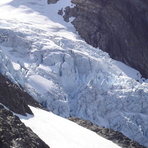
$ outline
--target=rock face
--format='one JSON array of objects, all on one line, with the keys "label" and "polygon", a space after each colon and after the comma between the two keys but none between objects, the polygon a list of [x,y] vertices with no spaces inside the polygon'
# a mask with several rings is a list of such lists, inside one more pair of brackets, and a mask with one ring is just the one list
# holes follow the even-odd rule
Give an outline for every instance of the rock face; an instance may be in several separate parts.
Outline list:
[{"label": "rock face", "polygon": [[3,148],[8,148],[12,147],[17,148],[49,148],[49,146],[44,143],[37,135],[32,132],[32,130],[24,125],[17,116],[15,116],[9,111],[5,109],[4,109],[2,105],[0,105],[0,147]]},{"label": "rock face", "polygon": [[99,127],[95,125],[89,121],[83,120],[75,117],[72,117],[68,119],[90,130],[95,132],[99,135],[107,139],[112,141],[123,148],[147,148],[143,146],[134,141],[133,141],[125,136],[121,133],[113,130],[111,129]]},{"label": "rock face", "polygon": [[59,0],[48,0],[47,3],[50,4],[54,4]]},{"label": "rock face", "polygon": [[31,105],[37,107],[43,107],[37,102],[29,95],[22,89],[21,89],[16,85],[11,82],[6,78],[2,75],[0,73],[0,103],[4,104],[7,107],[12,111],[19,114],[26,115],[26,113],[32,114],[32,112],[28,106],[29,105]]},{"label": "rock face", "polygon": [[[37,135],[32,132],[32,130],[24,125],[17,116],[15,116],[9,111],[5,109],[4,108],[1,104],[0,107],[0,148],[8,148],[12,147],[19,148],[45,148],[49,148],[49,146],[44,143]],[[44,108],[30,96],[22,89],[20,88],[2,75],[0,73],[0,103],[4,104],[7,107],[12,111],[19,114],[26,115],[26,113],[32,114],[32,112],[28,106],[29,105],[31,105],[37,107]]]},{"label": "rock face", "polygon": [[108,52],[113,59],[119,60],[123,62],[140,71],[144,77],[148,78],[148,32],[148,1],[144,0],[121,0],[123,1],[115,0],[72,0],[72,2],[77,5],[71,9],[67,7],[65,10],[66,12],[64,17],[67,22],[69,17],[74,16],[75,18],[73,22],[72,22],[76,29],[78,31],[82,38],[84,38],[86,42],[96,47],[100,47],[104,51]]}]

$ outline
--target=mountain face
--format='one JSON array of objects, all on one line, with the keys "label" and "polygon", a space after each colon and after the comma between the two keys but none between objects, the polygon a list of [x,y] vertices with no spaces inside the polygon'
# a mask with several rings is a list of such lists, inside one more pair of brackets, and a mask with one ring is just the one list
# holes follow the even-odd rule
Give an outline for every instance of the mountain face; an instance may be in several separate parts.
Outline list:
[{"label": "mountain face", "polygon": [[[82,40],[73,32],[72,25],[68,26],[57,13],[63,7],[67,6],[71,6],[70,0],[60,0],[55,5],[53,0],[49,6],[45,0],[28,0],[28,2],[25,0],[9,0],[12,1],[8,3],[4,2],[0,5],[1,26],[0,27],[0,73],[12,80],[16,84],[21,85],[32,97],[54,113],[64,117],[78,117],[92,122],[103,127],[110,128],[120,132],[143,145],[148,146],[148,117],[147,119],[148,111],[147,105],[148,103],[148,83],[140,83],[126,75],[120,68],[115,65],[115,61],[110,58],[108,54],[97,48],[94,48]],[[71,7],[67,7],[66,10],[67,10]],[[7,14],[6,16],[1,14]],[[8,12],[8,7],[10,8]]]},{"label": "mountain face", "polygon": [[[8,148],[12,147],[17,148],[49,148],[49,146],[45,144],[45,142],[40,139],[31,129],[27,127],[23,124],[20,119],[27,118],[25,119],[28,120],[32,120],[29,118],[36,118],[31,114],[33,114],[28,105],[29,105],[46,110],[21,88],[11,82],[6,78],[0,74],[0,102],[2,105],[0,104],[0,148]],[[115,144],[116,143],[123,146],[126,144],[123,144],[126,139],[133,145],[133,148],[145,148],[137,143],[127,138],[123,135],[121,133],[120,139],[116,138]],[[108,139],[114,142],[110,133],[106,139]],[[60,135],[64,136],[60,133],[57,135],[56,136],[51,133],[53,139],[54,138]],[[107,134],[108,130],[104,128],[103,127],[104,132],[102,133]],[[45,122],[41,121],[44,129],[44,123],[48,124]],[[30,115],[26,117],[26,113],[29,113]],[[53,127],[52,127],[55,132],[57,132],[55,128]],[[86,121],[85,125],[90,125]],[[117,134],[119,132],[112,131],[113,134],[113,132]],[[2,106],[5,104],[6,109]],[[17,112],[17,116],[13,114]],[[96,128],[101,129],[103,128],[100,128],[96,126]],[[49,137],[48,142],[49,140],[52,141],[50,138]],[[50,120],[54,120],[51,117]],[[59,124],[62,121],[58,121]],[[125,140],[119,140],[123,138]],[[52,131],[48,130],[49,133]],[[22,115],[24,116],[20,116],[20,114]],[[48,118],[48,116],[45,117]],[[10,109],[12,110],[8,110],[9,109]],[[50,142],[49,143],[50,146]]]},{"label": "mountain face", "polygon": [[70,9],[68,6],[66,9],[66,13],[64,17],[67,22],[69,17],[74,16],[75,18],[72,22],[78,32],[85,41],[95,47],[100,47],[104,51],[108,52],[112,58],[123,62],[140,71],[142,75],[146,78],[148,78],[148,32],[148,1],[144,0],[121,0],[123,1],[115,0],[71,0],[76,6]]},{"label": "mountain face", "polygon": [[[31,129],[25,126],[20,120],[20,119],[11,112],[12,111],[19,114],[26,115],[26,113],[28,113],[32,114],[32,112],[28,106],[28,104],[43,109],[43,107],[38,103],[22,89],[11,82],[6,78],[0,74],[0,103],[3,103],[8,108],[12,110],[10,111],[6,109],[1,105],[0,106],[0,147],[3,148],[8,148],[11,146],[17,148],[29,148],[27,147],[34,148],[49,148],[37,135],[33,133]],[[110,129],[99,127],[95,125],[94,126],[91,122],[76,118],[69,118],[70,120],[75,122],[82,126],[87,128],[95,132],[105,138],[112,141],[118,145],[122,147],[131,148],[145,148],[145,147],[130,139],[126,137],[122,134],[116,131]],[[33,116],[30,118],[34,118]]]}]

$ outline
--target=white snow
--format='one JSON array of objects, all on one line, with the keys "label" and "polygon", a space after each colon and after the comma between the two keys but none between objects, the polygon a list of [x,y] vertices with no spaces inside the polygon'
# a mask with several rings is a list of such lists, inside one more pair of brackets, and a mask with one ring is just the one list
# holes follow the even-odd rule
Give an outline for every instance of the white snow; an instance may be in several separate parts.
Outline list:
[{"label": "white snow", "polygon": [[[57,14],[58,11],[62,9],[63,10],[63,14],[64,16],[64,11],[65,7],[70,6],[71,8],[74,7],[74,3],[73,5],[70,0],[65,0],[67,1],[63,0],[59,0],[61,1],[58,1],[56,5],[55,4],[51,4],[47,7],[46,8],[46,13],[44,14],[48,14],[47,15],[50,19],[51,20],[55,22],[59,23],[65,26],[72,27],[72,24],[70,22],[68,23],[62,20],[64,19],[59,15],[54,15]],[[71,21],[73,20],[72,18]]]},{"label": "white snow", "polygon": [[36,88],[37,91],[41,93],[44,93],[50,90],[50,88],[51,90],[53,86],[54,88],[54,84],[52,83],[53,82],[46,79],[45,78],[38,75],[31,75],[28,80],[28,82],[32,87]]},{"label": "white snow", "polygon": [[[62,17],[56,13],[63,8],[68,5],[72,7],[70,0],[61,0],[56,4],[47,5],[47,0],[0,0],[0,72],[17,84],[19,84],[23,87],[38,101],[54,113],[64,117],[75,116],[92,121],[93,123],[119,131],[131,138],[148,147],[148,88],[148,80],[143,81],[139,73],[135,70],[130,68],[119,62],[112,60],[107,53],[101,51],[100,49],[90,46],[80,39],[71,23],[67,23],[63,21]],[[136,80],[140,81],[141,83],[137,82]]]},{"label": "white snow", "polygon": [[34,116],[28,114],[28,116],[26,117],[19,115],[18,115],[23,123],[25,123],[25,125],[30,127],[42,140],[52,148],[98,148],[119,148],[119,146],[118,146],[111,141],[105,139],[95,133],[72,122],[68,120],[53,114],[53,113],[42,110],[37,108],[31,107],[30,107],[34,114]]},{"label": "white snow", "polygon": [[136,80],[140,82],[141,83],[145,82],[148,83],[148,79],[142,78],[142,77],[139,71],[135,69],[130,67],[123,63],[119,61],[116,61],[115,64],[118,68],[122,70],[127,76]]}]

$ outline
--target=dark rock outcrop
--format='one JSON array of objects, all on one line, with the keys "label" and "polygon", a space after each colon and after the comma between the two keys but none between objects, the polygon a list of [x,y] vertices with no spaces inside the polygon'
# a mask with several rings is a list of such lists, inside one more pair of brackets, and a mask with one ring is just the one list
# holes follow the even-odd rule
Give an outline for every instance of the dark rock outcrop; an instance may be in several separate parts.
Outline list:
[{"label": "dark rock outcrop", "polygon": [[73,3],[77,5],[73,8],[67,7],[65,10],[65,14],[64,18],[66,22],[71,16],[75,17],[74,21],[72,22],[78,32],[85,41],[95,47],[100,47],[104,51],[108,52],[112,58],[123,62],[140,71],[142,75],[146,78],[148,78],[148,20],[148,0],[120,0],[122,1],[116,0],[72,0]]},{"label": "dark rock outcrop", "polygon": [[32,132],[32,130],[24,125],[17,116],[14,115],[9,111],[5,109],[4,108],[1,104],[0,106],[0,148],[8,148],[12,147],[17,148],[49,148],[49,146],[44,143],[37,135]]},{"label": "dark rock outcrop", "polygon": [[59,0],[47,0],[47,3],[50,4],[54,4]]},{"label": "dark rock outcrop", "polygon": [[122,134],[122,133],[115,131],[111,129],[99,127],[96,125],[95,125],[89,121],[88,121],[74,117],[72,117],[68,119],[90,130],[93,131],[99,135],[107,139],[112,141],[123,148],[147,148],[143,146],[134,141],[133,141],[127,137]]},{"label": "dark rock outcrop", "polygon": [[30,105],[36,107],[38,107],[44,109],[44,108],[29,95],[28,96],[27,92],[20,87],[14,84],[9,80],[2,75],[0,73],[0,103],[1,103],[11,110],[12,111],[5,110],[1,104],[0,107],[0,148],[8,148],[12,147],[19,148],[49,148],[49,146],[44,143],[37,135],[32,132],[32,130],[24,125],[17,116],[13,115],[11,111],[23,115],[26,115],[26,113],[33,114],[29,107],[27,106]]},{"label": "dark rock outcrop", "polygon": [[20,88],[16,85],[11,82],[6,78],[2,75],[0,73],[0,103],[1,103],[7,107],[12,111],[19,114],[26,115],[26,113],[32,114],[32,112],[28,106],[29,105],[33,105],[31,106],[43,108],[39,103],[34,100],[31,96],[26,93],[28,92],[24,92],[26,91]]}]

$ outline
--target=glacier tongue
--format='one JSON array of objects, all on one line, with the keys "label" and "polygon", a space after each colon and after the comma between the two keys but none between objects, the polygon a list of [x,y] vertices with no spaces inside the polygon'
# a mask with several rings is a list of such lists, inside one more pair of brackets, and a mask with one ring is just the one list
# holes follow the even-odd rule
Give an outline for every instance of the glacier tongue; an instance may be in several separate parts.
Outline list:
[{"label": "glacier tongue", "polygon": [[[92,47],[86,44],[84,41],[80,40],[78,36],[68,30],[65,26],[53,22],[46,17],[28,8],[31,4],[37,10],[38,7],[32,3],[22,3],[21,7],[10,9],[15,15],[15,10],[18,9],[20,13],[18,18],[1,18],[0,35],[0,72],[17,84],[19,84],[27,90],[34,98],[45,106],[54,113],[64,117],[75,116],[89,120],[98,125],[114,129],[123,133],[132,139],[137,141],[143,145],[148,146],[148,83],[143,83],[141,84],[131,78],[127,77],[125,73],[115,65],[113,60],[109,58],[108,54]],[[26,11],[31,13],[33,21],[28,21]],[[41,0],[40,8],[45,6],[45,1]],[[19,19],[21,14],[24,16],[23,19]],[[3,11],[5,9],[1,6]]]}]

